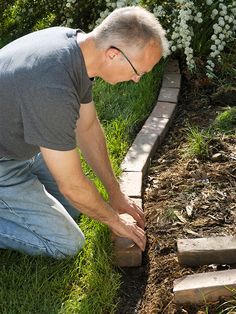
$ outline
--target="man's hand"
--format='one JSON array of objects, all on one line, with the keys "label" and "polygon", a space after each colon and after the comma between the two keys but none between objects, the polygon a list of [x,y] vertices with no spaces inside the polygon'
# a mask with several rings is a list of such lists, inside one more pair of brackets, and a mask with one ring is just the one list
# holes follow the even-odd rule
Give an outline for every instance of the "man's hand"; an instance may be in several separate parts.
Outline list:
[{"label": "man's hand", "polygon": [[117,192],[111,195],[113,196],[110,196],[109,203],[114,210],[120,214],[126,213],[132,216],[137,223],[140,228],[144,229],[145,225],[145,221],[144,214],[141,208],[131,199],[126,195],[120,191],[115,191]]},{"label": "man's hand", "polygon": [[117,220],[112,222],[109,226],[113,233],[121,237],[125,237],[130,239],[134,241],[141,250],[143,251],[145,250],[146,242],[146,238],[144,230],[138,226],[136,222],[130,215],[126,214],[123,214],[119,215]]}]

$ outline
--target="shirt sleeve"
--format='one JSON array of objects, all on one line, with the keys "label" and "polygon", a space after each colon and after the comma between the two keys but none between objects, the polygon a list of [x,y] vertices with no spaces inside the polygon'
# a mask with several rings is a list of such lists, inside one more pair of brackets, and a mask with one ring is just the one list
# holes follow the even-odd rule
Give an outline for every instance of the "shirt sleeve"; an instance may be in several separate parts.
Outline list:
[{"label": "shirt sleeve", "polygon": [[48,87],[34,89],[34,94],[32,97],[28,97],[23,101],[21,110],[24,132],[24,138],[27,143],[52,149],[59,150],[70,150],[76,148],[76,141],[75,130],[76,122],[79,116],[79,112],[80,104],[77,96],[67,89]]},{"label": "shirt sleeve", "polygon": [[86,104],[92,102],[93,98],[92,97],[92,82],[88,87],[88,88],[85,93],[84,93],[82,98],[81,99],[81,103]]}]

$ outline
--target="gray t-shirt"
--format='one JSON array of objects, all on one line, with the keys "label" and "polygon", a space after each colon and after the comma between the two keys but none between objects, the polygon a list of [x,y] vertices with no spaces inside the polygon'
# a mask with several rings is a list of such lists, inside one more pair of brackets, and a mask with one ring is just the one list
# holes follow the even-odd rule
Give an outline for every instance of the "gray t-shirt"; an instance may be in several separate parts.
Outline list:
[{"label": "gray t-shirt", "polygon": [[39,146],[62,151],[74,149],[76,145],[75,126],[79,115],[80,103],[88,103],[92,101],[92,83],[88,76],[83,56],[76,40],[76,30],[63,27],[55,27],[35,32],[20,38],[7,45],[0,50],[0,157],[8,157],[19,160],[30,158],[39,151]]}]

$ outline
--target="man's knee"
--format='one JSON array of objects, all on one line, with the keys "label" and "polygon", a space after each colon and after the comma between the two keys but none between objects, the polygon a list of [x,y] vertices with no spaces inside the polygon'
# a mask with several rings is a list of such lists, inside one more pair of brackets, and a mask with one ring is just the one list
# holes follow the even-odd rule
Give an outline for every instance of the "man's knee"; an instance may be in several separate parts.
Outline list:
[{"label": "man's knee", "polygon": [[69,247],[66,248],[65,253],[66,251],[66,256],[70,256],[73,257],[75,255],[84,247],[85,243],[85,238],[83,233],[81,231],[80,234],[76,237],[72,239],[71,240]]},{"label": "man's knee", "polygon": [[47,243],[47,246],[46,255],[50,256],[57,259],[60,259],[74,256],[84,247],[85,243],[85,238],[83,234],[79,229],[78,232],[71,234],[71,236],[64,239],[59,240]]}]

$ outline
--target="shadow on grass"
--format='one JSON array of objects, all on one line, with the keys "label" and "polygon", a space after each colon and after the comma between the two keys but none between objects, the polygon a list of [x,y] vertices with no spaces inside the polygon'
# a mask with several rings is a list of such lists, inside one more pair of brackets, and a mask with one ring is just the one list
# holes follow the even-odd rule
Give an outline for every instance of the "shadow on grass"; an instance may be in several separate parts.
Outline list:
[{"label": "shadow on grass", "polygon": [[116,314],[132,314],[137,313],[141,305],[142,301],[146,288],[149,270],[149,260],[148,256],[146,252],[144,252],[143,257],[142,264],[140,267],[126,268],[121,269],[122,279],[122,283],[119,296],[119,302]]}]

